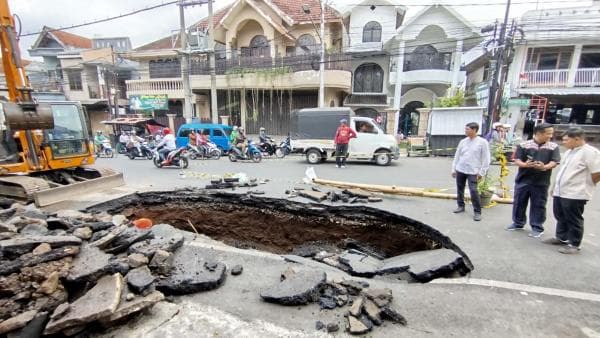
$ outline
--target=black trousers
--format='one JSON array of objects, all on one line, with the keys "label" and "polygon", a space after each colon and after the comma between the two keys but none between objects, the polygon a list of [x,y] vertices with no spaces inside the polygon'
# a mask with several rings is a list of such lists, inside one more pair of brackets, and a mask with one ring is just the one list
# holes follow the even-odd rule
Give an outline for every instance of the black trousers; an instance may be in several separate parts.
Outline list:
[{"label": "black trousers", "polygon": [[582,240],[584,228],[584,219],[583,217],[584,207],[587,201],[583,200],[570,199],[558,197],[553,197],[553,213],[557,221],[556,228],[556,238],[560,240],[567,241],[572,245],[578,247],[580,246]]},{"label": "black trousers", "polygon": [[543,225],[546,219],[546,208],[548,193],[548,186],[543,185],[521,184],[515,184],[512,216],[513,224],[523,227],[527,222],[526,211],[530,201],[529,218],[532,230],[541,232],[544,231]]},{"label": "black trousers", "polygon": [[338,166],[345,165],[348,149],[348,144],[337,144],[336,147],[336,155],[335,153],[336,159],[336,163]]},{"label": "black trousers", "polygon": [[467,181],[468,183],[469,189],[474,212],[481,213],[481,207],[480,198],[477,189],[477,175],[475,174],[472,175],[459,172],[456,172],[457,198],[457,203],[459,207],[465,207],[464,194],[465,188]]}]

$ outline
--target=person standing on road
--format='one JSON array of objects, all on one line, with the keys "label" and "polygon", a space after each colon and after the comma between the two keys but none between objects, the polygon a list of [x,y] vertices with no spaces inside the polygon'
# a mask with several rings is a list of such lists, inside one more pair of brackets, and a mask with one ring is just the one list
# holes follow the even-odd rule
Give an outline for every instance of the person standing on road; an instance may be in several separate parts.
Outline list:
[{"label": "person standing on road", "polygon": [[351,138],[357,137],[356,133],[347,125],[348,120],[344,119],[340,119],[340,125],[336,132],[334,143],[335,143],[336,153],[336,168],[345,168],[345,163],[348,150],[348,145]]},{"label": "person standing on road", "polygon": [[457,213],[461,213],[465,211],[464,191],[467,180],[474,211],[473,219],[476,221],[481,221],[481,207],[479,195],[477,189],[477,182],[486,175],[488,169],[490,164],[490,155],[488,142],[483,138],[478,136],[479,126],[476,122],[470,122],[465,127],[465,134],[467,137],[460,141],[456,151],[452,165],[452,177],[456,179],[457,191],[457,208],[452,212]]},{"label": "person standing on road", "polygon": [[529,218],[531,228],[530,237],[539,238],[544,232],[543,225],[546,219],[546,207],[552,169],[556,167],[560,161],[560,151],[558,145],[551,141],[554,132],[553,125],[546,123],[542,123],[535,126],[533,139],[520,144],[516,147],[514,163],[519,167],[517,175],[515,179],[513,208],[512,213],[512,223],[505,229],[509,231],[522,230],[527,221],[526,212],[527,206],[530,201]]},{"label": "person standing on road", "polygon": [[600,151],[586,143],[583,128],[571,128],[563,135],[563,145],[568,149],[564,155],[564,160],[556,176],[553,194],[553,211],[556,222],[556,237],[542,241],[547,244],[558,245],[563,245],[558,251],[564,254],[575,254],[579,252],[582,240],[584,227],[583,213],[585,204],[591,199],[595,188],[600,179]]}]

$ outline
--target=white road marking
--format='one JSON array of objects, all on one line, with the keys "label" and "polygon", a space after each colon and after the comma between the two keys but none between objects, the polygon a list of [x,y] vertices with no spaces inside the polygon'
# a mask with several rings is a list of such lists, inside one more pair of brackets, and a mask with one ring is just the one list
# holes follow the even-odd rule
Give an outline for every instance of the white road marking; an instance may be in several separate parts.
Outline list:
[{"label": "white road marking", "polygon": [[548,295],[596,302],[600,302],[600,294],[582,292],[560,289],[543,287],[532,285],[484,279],[468,278],[445,279],[441,278],[429,282],[432,284],[444,284],[467,285],[474,285],[507,289],[524,292]]}]

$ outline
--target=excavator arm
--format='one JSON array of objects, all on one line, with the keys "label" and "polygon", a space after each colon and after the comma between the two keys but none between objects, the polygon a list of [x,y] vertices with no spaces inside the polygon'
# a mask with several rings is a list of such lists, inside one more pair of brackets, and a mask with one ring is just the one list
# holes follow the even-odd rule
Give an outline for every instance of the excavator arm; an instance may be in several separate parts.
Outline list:
[{"label": "excavator arm", "polygon": [[10,162],[0,160],[0,194],[36,202],[38,206],[48,205],[83,192],[124,185],[122,173],[107,169],[98,170],[84,166],[94,164],[93,146],[87,131],[85,116],[79,103],[67,102],[37,103],[32,97],[32,91],[21,59],[16,36],[14,19],[10,12],[7,0],[0,0],[0,47],[10,102],[3,102],[1,114],[4,118],[4,125],[0,125],[0,130],[5,144],[7,140],[16,143],[16,154],[8,154],[11,158]]}]

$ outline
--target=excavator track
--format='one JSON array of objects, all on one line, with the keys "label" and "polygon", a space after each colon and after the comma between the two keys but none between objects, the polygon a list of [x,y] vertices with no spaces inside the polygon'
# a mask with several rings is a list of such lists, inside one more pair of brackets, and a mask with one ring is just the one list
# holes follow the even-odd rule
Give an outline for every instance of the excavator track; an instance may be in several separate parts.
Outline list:
[{"label": "excavator track", "polygon": [[[112,169],[108,168],[86,168],[81,167],[73,169],[52,171],[46,175],[31,176],[23,175],[14,175],[0,176],[0,195],[27,201],[33,201],[38,207],[42,207],[62,201],[71,199],[75,196],[84,194],[91,191],[96,192],[115,187],[124,185],[123,174]],[[57,178],[62,179],[59,184]]]}]

